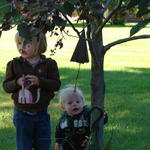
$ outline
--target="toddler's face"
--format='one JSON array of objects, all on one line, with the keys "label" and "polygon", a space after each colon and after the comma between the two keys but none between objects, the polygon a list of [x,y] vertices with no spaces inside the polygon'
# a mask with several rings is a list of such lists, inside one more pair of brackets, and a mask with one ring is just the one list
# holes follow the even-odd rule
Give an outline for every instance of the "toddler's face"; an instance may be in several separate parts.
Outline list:
[{"label": "toddler's face", "polygon": [[71,116],[73,116],[79,114],[83,109],[84,104],[83,99],[79,96],[74,94],[68,97],[67,98],[65,101],[64,106],[63,107],[66,112]]}]

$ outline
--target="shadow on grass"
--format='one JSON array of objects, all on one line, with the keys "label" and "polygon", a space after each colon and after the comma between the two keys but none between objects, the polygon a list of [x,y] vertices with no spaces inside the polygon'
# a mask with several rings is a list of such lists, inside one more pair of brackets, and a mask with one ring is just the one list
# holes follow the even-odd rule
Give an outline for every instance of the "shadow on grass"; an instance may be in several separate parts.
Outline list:
[{"label": "shadow on grass", "polygon": [[[113,131],[111,150],[121,149],[122,150],[132,150],[130,149],[139,150],[143,149],[145,150],[149,150],[150,145],[149,140],[149,133],[150,129],[149,114],[150,114],[149,103],[150,91],[149,93],[150,86],[150,82],[149,78],[150,70],[149,68],[126,68],[131,72],[119,71],[105,71],[106,92],[105,101],[105,107],[108,112],[109,116],[109,121],[107,125],[106,123],[105,130],[105,145],[106,145]],[[86,69],[82,69],[80,72],[77,86],[83,91],[85,96],[86,102],[90,102],[90,70]],[[62,84],[62,88],[68,84],[74,84],[76,79],[77,71],[76,69],[60,68],[60,73]],[[49,109],[51,115],[52,123],[52,143],[54,146],[54,136],[55,126],[60,115],[61,111],[58,105],[58,99],[56,96]],[[0,128],[0,142],[3,138],[5,132],[14,139],[14,129]],[[9,97],[3,90],[0,86],[0,104],[8,101]],[[5,111],[11,113],[13,108],[10,106],[6,106],[0,105],[0,114]],[[4,78],[4,74],[0,72],[0,83],[1,85]],[[1,150],[6,150],[3,143]],[[7,140],[3,142],[7,144]]]}]

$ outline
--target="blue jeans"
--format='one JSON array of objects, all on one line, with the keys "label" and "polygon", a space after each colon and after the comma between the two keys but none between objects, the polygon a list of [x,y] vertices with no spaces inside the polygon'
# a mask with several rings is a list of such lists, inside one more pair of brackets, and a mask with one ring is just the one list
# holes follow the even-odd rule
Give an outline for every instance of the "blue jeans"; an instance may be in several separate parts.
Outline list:
[{"label": "blue jeans", "polygon": [[17,150],[33,150],[31,149],[38,150],[50,150],[50,146],[51,140],[50,141],[51,134],[50,119],[50,115],[45,111],[40,112],[35,115],[30,115],[24,112],[17,110],[14,111],[14,116],[13,121],[16,128],[16,136]]}]

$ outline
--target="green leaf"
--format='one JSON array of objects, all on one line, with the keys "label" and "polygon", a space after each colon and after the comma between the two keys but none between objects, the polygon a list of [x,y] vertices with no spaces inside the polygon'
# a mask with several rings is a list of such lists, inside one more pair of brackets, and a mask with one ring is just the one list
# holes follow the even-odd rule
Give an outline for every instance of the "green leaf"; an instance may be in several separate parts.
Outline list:
[{"label": "green leaf", "polygon": [[0,14],[1,18],[7,13],[9,12],[11,7],[10,6],[8,2],[4,0],[0,0]]},{"label": "green leaf", "polygon": [[70,17],[71,16],[73,11],[74,11],[74,5],[66,1],[63,6],[66,12],[66,15],[67,13]]},{"label": "green leaf", "polygon": [[128,10],[129,9],[137,5],[140,1],[141,0],[130,0],[130,1],[127,5]]},{"label": "green leaf", "polygon": [[53,3],[51,7],[52,7],[61,12],[65,14],[66,13],[65,9],[61,6],[57,4]]},{"label": "green leaf", "polygon": [[53,16],[53,23],[55,23],[55,25],[60,26],[64,26],[66,23],[66,21],[60,17],[58,16]]},{"label": "green leaf", "polygon": [[146,20],[140,22],[131,28],[130,32],[130,36],[132,36],[138,32],[142,29],[149,23],[150,23],[150,19],[146,19]]},{"label": "green leaf", "polygon": [[75,4],[79,2],[81,0],[66,0],[70,3]]},{"label": "green leaf", "polygon": [[18,31],[20,36],[24,37],[26,39],[31,39],[32,38],[29,25],[25,24],[27,23],[21,23],[23,24],[19,24],[17,28]]}]

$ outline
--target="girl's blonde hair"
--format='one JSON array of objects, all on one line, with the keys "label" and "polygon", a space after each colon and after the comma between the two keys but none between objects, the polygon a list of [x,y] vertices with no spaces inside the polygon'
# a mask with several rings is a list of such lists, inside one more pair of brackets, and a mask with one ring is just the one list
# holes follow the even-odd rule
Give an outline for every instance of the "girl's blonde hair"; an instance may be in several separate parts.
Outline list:
[{"label": "girl's blonde hair", "polygon": [[81,98],[84,102],[84,99],[83,92],[78,88],[75,89],[75,87],[71,85],[69,86],[68,87],[61,90],[60,89],[59,98],[59,102],[61,106],[63,106],[67,98],[75,94],[77,96],[81,97]]},{"label": "girl's blonde hair", "polygon": [[[37,53],[40,54],[44,53],[46,51],[47,47],[47,42],[46,37],[44,33],[40,33],[39,36],[34,38],[33,40],[35,40],[37,47]],[[18,46],[20,42],[24,41],[26,39],[22,37],[18,34],[20,33],[18,31],[15,36],[15,40],[17,48],[19,51],[19,46]]]}]

